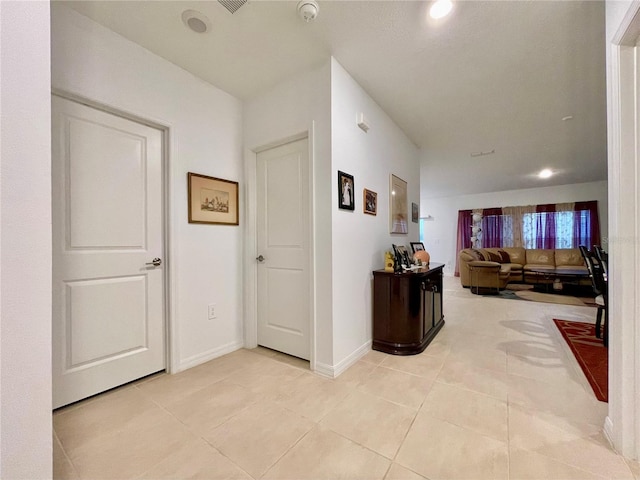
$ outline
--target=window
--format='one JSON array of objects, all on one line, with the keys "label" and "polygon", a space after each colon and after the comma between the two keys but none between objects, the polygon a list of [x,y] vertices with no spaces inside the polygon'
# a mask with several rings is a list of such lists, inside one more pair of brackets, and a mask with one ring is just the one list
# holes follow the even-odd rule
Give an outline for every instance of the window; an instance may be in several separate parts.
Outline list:
[{"label": "window", "polygon": [[543,248],[551,249],[558,248],[577,248],[581,245],[591,246],[595,243],[592,234],[591,215],[589,210],[577,210],[573,211],[528,213],[523,215],[522,226],[523,247],[528,249]]}]

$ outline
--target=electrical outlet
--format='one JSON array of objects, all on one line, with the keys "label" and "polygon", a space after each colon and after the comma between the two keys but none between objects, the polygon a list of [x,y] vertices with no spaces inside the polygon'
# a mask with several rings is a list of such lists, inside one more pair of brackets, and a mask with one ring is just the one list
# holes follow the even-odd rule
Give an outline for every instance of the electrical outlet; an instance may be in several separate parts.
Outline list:
[{"label": "electrical outlet", "polygon": [[208,307],[208,319],[211,320],[217,318],[216,311],[216,304],[209,304]]}]

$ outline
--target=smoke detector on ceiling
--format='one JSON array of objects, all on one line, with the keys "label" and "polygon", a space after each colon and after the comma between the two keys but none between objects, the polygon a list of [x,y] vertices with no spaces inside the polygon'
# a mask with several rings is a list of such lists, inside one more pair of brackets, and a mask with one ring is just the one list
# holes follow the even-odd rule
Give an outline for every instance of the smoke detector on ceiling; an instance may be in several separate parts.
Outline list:
[{"label": "smoke detector on ceiling", "polygon": [[308,23],[316,18],[319,10],[319,6],[315,0],[302,0],[298,3],[297,8],[298,14],[304,21]]}]

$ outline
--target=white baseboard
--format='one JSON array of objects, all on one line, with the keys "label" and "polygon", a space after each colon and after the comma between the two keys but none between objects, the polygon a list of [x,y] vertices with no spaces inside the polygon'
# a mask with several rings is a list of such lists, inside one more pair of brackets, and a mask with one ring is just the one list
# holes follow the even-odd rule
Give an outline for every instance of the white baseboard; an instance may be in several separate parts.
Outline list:
[{"label": "white baseboard", "polygon": [[603,431],[606,438],[611,446],[615,450],[614,444],[613,441],[613,423],[609,416],[606,416]]},{"label": "white baseboard", "polygon": [[336,365],[328,365],[320,362],[316,362],[314,372],[330,378],[336,378],[354,364],[371,350],[372,342],[373,341],[369,340]]},{"label": "white baseboard", "polygon": [[175,373],[191,368],[237,350],[243,347],[243,341],[239,341],[237,342],[232,342],[210,350],[203,352],[180,361],[178,369]]},{"label": "white baseboard", "polygon": [[314,373],[330,378],[334,378],[334,370],[333,366],[319,362],[315,363]]}]

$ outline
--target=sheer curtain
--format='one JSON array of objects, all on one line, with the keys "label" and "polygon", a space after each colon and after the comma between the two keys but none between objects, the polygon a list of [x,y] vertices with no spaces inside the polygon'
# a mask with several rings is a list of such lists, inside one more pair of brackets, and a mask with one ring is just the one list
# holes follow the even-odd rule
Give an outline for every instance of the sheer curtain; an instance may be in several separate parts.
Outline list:
[{"label": "sheer curtain", "polygon": [[504,207],[502,210],[505,218],[503,224],[504,237],[503,242],[504,247],[524,247],[524,238],[523,230],[526,228],[528,232],[532,228],[528,224],[525,228],[525,215],[528,214],[535,213],[535,205],[529,205],[527,206],[518,206]]},{"label": "sheer curtain", "polygon": [[573,248],[574,242],[573,240],[574,232],[575,203],[571,202],[567,203],[556,204],[556,213],[555,217],[556,223],[556,248]]}]

